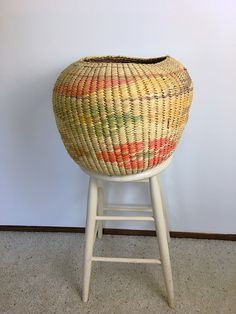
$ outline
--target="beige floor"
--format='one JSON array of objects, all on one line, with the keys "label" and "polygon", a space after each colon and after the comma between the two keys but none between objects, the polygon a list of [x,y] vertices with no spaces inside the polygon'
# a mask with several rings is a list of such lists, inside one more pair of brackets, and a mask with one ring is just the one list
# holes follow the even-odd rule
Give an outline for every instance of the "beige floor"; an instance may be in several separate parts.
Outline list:
[{"label": "beige floor", "polygon": [[[176,297],[176,310],[168,309],[165,299],[165,293],[160,266],[150,265],[95,263],[93,267],[90,299],[86,305],[81,302],[81,287],[84,235],[80,234],[45,233],[20,233],[0,232],[0,313],[15,314],[28,314],[40,313],[47,314],[56,313],[60,314],[71,313],[103,313],[116,314],[121,313],[128,314],[137,313],[141,314],[150,313],[156,314],[169,313],[189,314],[193,313],[210,314],[217,313],[224,314],[231,313],[236,314],[236,242],[215,241],[184,239],[171,239],[170,247],[171,251]],[[123,256],[156,257],[157,240],[153,237],[111,236],[106,235],[102,240],[98,240],[95,250],[97,254]]]}]

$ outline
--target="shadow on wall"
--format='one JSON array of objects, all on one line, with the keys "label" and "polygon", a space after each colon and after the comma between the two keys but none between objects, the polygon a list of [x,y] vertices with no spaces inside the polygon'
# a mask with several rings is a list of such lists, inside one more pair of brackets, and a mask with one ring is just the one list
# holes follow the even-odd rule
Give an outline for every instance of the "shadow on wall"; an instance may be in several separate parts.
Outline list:
[{"label": "shadow on wall", "polygon": [[52,93],[53,85],[57,76],[56,71],[44,77],[32,78],[27,78],[12,85],[11,92],[7,97],[8,101],[7,145],[8,145],[6,154],[7,160],[7,167],[6,174],[8,174],[10,187],[15,196],[15,200],[21,203],[22,208],[30,208],[31,212],[39,210],[46,213],[52,209],[60,210],[63,216],[63,206],[66,206],[67,211],[77,203],[77,207],[79,207],[80,198],[87,194],[87,185],[83,182],[88,180],[86,175],[81,172],[76,164],[69,157],[63,145],[56,127],[52,106]]}]

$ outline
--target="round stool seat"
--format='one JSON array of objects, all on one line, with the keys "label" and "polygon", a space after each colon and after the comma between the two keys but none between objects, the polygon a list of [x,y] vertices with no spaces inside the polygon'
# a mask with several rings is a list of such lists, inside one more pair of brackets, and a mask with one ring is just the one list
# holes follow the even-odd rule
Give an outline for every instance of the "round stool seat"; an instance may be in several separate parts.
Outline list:
[{"label": "round stool seat", "polygon": [[94,177],[95,178],[107,181],[120,182],[127,182],[143,180],[157,175],[161,172],[168,167],[172,160],[173,156],[171,156],[166,160],[162,162],[162,163],[151,169],[149,169],[141,173],[131,175],[117,176],[113,176],[101,175],[88,170],[81,167],[82,170],[90,176]]}]

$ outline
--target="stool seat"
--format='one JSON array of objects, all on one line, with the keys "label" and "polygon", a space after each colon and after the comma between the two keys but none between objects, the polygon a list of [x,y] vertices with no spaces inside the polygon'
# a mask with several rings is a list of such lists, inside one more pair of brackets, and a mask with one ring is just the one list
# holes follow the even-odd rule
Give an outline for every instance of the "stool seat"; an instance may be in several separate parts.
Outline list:
[{"label": "stool seat", "polygon": [[110,181],[115,182],[128,182],[144,180],[153,176],[157,175],[161,172],[166,168],[168,167],[171,162],[173,158],[172,154],[171,156],[160,164],[156,166],[151,169],[149,169],[140,173],[130,175],[116,176],[101,175],[88,170],[81,167],[82,170],[90,176],[91,176],[100,180]]}]

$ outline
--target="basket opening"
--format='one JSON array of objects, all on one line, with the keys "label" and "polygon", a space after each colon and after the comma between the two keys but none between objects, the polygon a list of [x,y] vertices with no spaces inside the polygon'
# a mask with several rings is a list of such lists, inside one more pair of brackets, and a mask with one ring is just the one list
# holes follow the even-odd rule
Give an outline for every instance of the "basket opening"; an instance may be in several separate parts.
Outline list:
[{"label": "basket opening", "polygon": [[84,58],[83,60],[84,62],[103,63],[101,62],[108,63],[129,63],[148,64],[153,64],[161,62],[167,59],[167,56],[160,57],[156,58],[135,58],[119,56],[106,56],[102,57],[92,57]]}]

